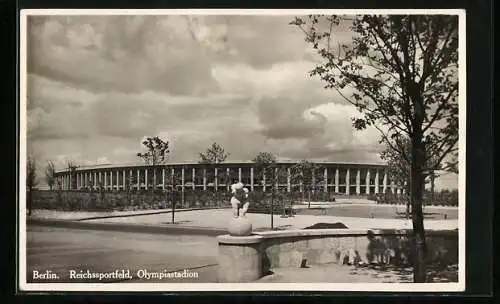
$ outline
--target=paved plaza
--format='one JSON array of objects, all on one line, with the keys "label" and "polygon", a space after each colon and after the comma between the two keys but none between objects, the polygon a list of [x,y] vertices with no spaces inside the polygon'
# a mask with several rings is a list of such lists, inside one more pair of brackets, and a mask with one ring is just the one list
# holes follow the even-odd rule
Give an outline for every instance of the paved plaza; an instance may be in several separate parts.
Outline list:
[{"label": "paved plaza", "polygon": [[[278,213],[273,219],[275,228],[282,229],[301,229],[319,223],[332,223],[341,222],[351,229],[411,229],[412,225],[411,220],[394,218],[361,218],[350,216],[320,215],[300,214],[293,217],[282,218]],[[106,213],[60,212],[40,210],[36,210],[31,218],[59,219],[70,220],[78,220],[91,223],[103,223],[118,224],[123,223],[130,224],[159,225],[157,226],[171,225],[171,214],[169,210],[155,211],[135,211]],[[181,225],[186,226],[225,229],[232,212],[230,209],[210,209],[208,210],[198,210],[186,211],[178,210],[175,214],[175,225]],[[447,229],[454,229],[458,228],[458,220],[455,218],[447,219],[425,219],[425,225],[426,229],[436,230]],[[270,214],[257,214],[251,213],[247,215],[256,231],[268,229],[270,226]],[[394,212],[394,206],[379,206],[375,208],[386,208]],[[438,210],[440,207],[435,208],[427,207],[426,210]],[[366,206],[366,208],[373,208],[373,206]],[[99,216],[103,218],[95,218]]]},{"label": "paved plaza", "polygon": [[[168,279],[168,282],[216,282],[217,252],[217,244],[214,237],[205,236],[165,235],[111,231],[87,230],[32,226],[27,228],[27,251],[26,255],[27,263],[26,273],[28,282],[50,282],[63,283],[90,282],[84,279],[80,280],[70,279],[69,270],[97,272],[101,273],[124,269],[136,274],[138,270],[144,269],[150,272],[179,271],[186,269],[198,273],[198,278]],[[34,270],[43,273],[48,270],[59,275],[60,280],[32,280]],[[132,280],[126,282],[157,282],[154,280],[140,279],[135,275]],[[103,282],[111,282],[120,280],[103,280]]]}]

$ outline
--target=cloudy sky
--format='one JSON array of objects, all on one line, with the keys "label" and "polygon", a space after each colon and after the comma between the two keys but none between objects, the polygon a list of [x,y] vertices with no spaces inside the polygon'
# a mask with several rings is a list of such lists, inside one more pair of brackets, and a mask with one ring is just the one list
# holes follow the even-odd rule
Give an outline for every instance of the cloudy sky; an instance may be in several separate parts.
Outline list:
[{"label": "cloudy sky", "polygon": [[[213,141],[223,145],[230,154],[228,160],[250,160],[260,151],[274,152],[280,159],[301,159],[341,161],[380,162],[377,130],[370,129],[360,132],[352,128],[350,120],[357,112],[332,91],[325,90],[321,82],[308,76],[307,72],[314,67],[316,57],[304,40],[300,30],[288,24],[294,17],[287,16],[30,16],[28,22],[28,97],[28,148],[41,164],[52,159],[61,169],[69,159],[81,165],[109,163],[117,164],[139,162],[136,153],[140,151],[143,137],[158,135],[171,141],[170,161],[197,161],[200,153]],[[335,37],[343,43],[352,37],[347,27],[340,27]],[[456,175],[441,179],[439,186],[456,188]]]}]

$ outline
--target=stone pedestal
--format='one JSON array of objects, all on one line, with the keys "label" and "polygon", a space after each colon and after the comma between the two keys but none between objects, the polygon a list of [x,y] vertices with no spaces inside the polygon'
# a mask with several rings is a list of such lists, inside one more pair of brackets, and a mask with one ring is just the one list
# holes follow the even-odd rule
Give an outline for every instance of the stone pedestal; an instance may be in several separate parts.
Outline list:
[{"label": "stone pedestal", "polygon": [[234,236],[248,236],[252,235],[252,225],[250,221],[244,216],[243,217],[231,218],[231,219],[228,224],[228,228],[227,228],[229,235]]},{"label": "stone pedestal", "polygon": [[262,254],[261,243],[262,237],[257,235],[245,236],[237,236],[223,235],[218,237],[218,261],[219,265],[218,274],[218,283],[241,283],[254,281],[262,277]]}]

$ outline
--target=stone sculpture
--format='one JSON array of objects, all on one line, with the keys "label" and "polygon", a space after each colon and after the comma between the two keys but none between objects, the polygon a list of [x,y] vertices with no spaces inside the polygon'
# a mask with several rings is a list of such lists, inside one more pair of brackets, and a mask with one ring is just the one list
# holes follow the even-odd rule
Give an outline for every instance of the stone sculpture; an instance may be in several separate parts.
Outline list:
[{"label": "stone sculpture", "polygon": [[228,231],[231,236],[246,236],[251,235],[252,231],[252,227],[251,223],[246,216],[248,210],[249,204],[248,189],[244,187],[242,183],[236,183],[231,186],[232,193],[231,202],[233,214],[228,227]]}]

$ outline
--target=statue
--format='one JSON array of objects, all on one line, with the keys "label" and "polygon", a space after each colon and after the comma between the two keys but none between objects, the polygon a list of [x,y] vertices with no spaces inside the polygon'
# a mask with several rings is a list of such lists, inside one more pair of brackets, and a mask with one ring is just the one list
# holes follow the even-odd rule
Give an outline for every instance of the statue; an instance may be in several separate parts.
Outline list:
[{"label": "statue", "polygon": [[233,195],[231,198],[231,203],[233,210],[233,217],[235,218],[240,217],[244,217],[247,211],[249,206],[248,189],[244,187],[242,183],[236,183],[231,186],[232,193]]},{"label": "statue", "polygon": [[236,183],[231,186],[232,193],[231,202],[233,214],[229,224],[228,231],[230,235],[235,236],[247,236],[252,234],[252,226],[246,215],[249,205],[249,193],[248,189],[244,187],[242,183]]}]

